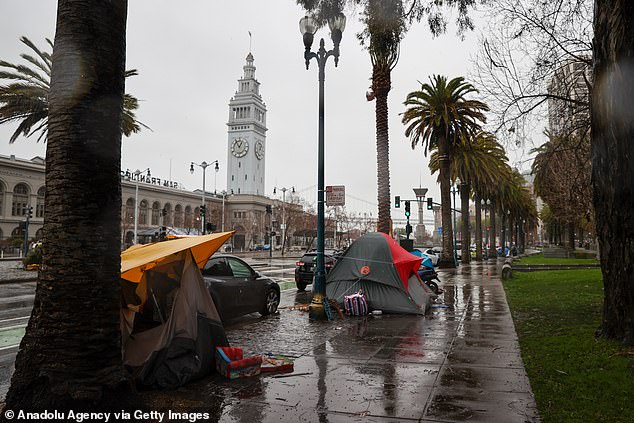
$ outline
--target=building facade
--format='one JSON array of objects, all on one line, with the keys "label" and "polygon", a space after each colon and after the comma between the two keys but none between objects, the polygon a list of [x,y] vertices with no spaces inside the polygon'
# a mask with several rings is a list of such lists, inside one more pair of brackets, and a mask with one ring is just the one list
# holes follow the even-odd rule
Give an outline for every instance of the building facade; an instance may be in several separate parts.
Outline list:
[{"label": "building facade", "polygon": [[[141,174],[137,177],[133,172],[123,171],[121,175],[122,196],[121,213],[121,247],[125,248],[133,244],[135,204],[139,204],[137,219],[137,240],[142,243],[153,241],[163,226],[170,232],[181,234],[200,234],[200,207],[202,199],[202,190],[188,191],[179,183]],[[304,211],[297,198],[292,197],[285,202],[260,195],[222,193],[218,194],[207,192],[205,197],[207,208],[207,221],[214,226],[214,231],[236,231],[230,242],[235,251],[254,249],[265,244],[281,246],[283,242],[280,229],[281,222],[285,221],[287,225],[287,246],[302,239],[294,236],[295,231],[304,233],[314,227],[315,216]],[[0,250],[5,254],[20,254],[25,234],[30,242],[43,239],[43,228],[45,208],[45,160],[39,156],[30,160],[14,157],[0,156]],[[33,214],[26,234],[24,224],[29,206],[33,208]],[[267,205],[271,212],[267,214]]]}]

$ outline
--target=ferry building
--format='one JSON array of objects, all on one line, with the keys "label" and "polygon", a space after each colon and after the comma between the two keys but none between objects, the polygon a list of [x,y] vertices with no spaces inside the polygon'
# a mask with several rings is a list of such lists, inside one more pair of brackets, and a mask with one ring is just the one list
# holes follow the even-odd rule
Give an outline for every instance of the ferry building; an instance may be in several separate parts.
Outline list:
[{"label": "ferry building", "polygon": [[[278,228],[282,213],[288,215],[293,209],[302,213],[300,206],[265,197],[266,129],[266,106],[260,93],[260,84],[255,77],[254,56],[249,52],[236,92],[229,102],[229,115],[227,125],[227,191],[222,193],[205,193],[207,214],[206,219],[212,231],[235,230],[232,247],[237,251],[254,248],[259,245],[271,243],[270,234]],[[165,180],[156,175],[137,174],[125,169],[121,173],[122,194],[121,217],[121,238],[122,248],[132,245],[134,238],[135,205],[138,201],[136,224],[139,242],[149,242],[164,226],[169,231],[184,234],[199,234],[201,230],[200,207],[202,203],[202,190],[189,191],[176,181]],[[29,208],[32,207],[32,216],[29,220],[28,233],[29,240],[41,240],[44,212],[45,182],[45,160],[41,156],[29,159],[0,155],[0,249],[6,251],[18,245],[24,238],[25,224]],[[280,230],[276,230],[272,245],[281,244]],[[135,193],[138,185],[138,199]],[[268,205],[272,213],[267,213]]]}]

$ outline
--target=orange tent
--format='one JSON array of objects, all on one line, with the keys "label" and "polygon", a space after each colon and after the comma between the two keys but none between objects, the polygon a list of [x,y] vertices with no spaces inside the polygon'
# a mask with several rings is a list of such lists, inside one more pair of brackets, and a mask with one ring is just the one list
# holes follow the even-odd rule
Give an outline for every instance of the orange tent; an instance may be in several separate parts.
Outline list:
[{"label": "orange tent", "polygon": [[206,263],[210,256],[220,248],[228,238],[234,235],[235,231],[188,237],[166,241],[143,245],[134,245],[121,253],[121,277],[126,280],[137,283],[141,282],[144,271],[153,268],[174,254],[185,250],[190,249],[197,265],[201,269]]}]

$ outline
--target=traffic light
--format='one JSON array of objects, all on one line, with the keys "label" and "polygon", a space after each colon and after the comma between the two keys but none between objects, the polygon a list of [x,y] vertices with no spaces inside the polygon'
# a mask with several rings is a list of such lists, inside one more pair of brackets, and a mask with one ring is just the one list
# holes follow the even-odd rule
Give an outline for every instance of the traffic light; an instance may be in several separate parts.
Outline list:
[{"label": "traffic light", "polygon": [[206,214],[206,207],[205,205],[201,205],[200,210],[200,216],[204,217]]},{"label": "traffic light", "polygon": [[412,232],[412,225],[408,223],[406,226],[406,235],[409,239],[409,236]]},{"label": "traffic light", "polygon": [[266,213],[268,214],[272,214],[272,206],[270,205],[266,205]]},{"label": "traffic light", "polygon": [[33,208],[32,206],[28,206],[27,211],[27,216],[30,220],[33,216]]},{"label": "traffic light", "polygon": [[427,209],[429,210],[433,210],[433,199],[431,198],[427,198]]},{"label": "traffic light", "polygon": [[405,203],[405,216],[409,218],[411,214],[410,207],[410,202],[411,201],[407,200],[403,203]]},{"label": "traffic light", "polygon": [[395,208],[400,208],[400,196],[395,196]]}]

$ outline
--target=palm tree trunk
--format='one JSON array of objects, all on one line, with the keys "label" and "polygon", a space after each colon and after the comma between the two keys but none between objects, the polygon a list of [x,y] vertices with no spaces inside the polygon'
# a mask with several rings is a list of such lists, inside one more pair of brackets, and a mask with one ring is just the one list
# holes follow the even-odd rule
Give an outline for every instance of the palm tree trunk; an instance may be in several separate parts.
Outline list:
[{"label": "palm tree trunk", "polygon": [[15,369],[4,409],[37,410],[51,407],[61,411],[74,407],[122,409],[115,392],[127,384],[127,374],[122,367],[119,318],[120,245],[119,241],[121,200],[120,177],[122,107],[124,90],[125,40],[127,0],[59,0],[50,94],[49,126],[46,161],[46,184],[43,265],[39,274],[33,310],[15,362]]},{"label": "palm tree trunk", "polygon": [[469,200],[470,184],[467,180],[460,185],[461,208],[462,234],[462,258],[461,260],[463,264],[470,264],[470,239],[471,241],[469,226]]},{"label": "palm tree trunk", "polygon": [[483,261],[482,250],[482,232],[481,209],[481,198],[477,190],[474,197],[475,205],[475,236],[476,250],[475,261]]},{"label": "palm tree trunk", "polygon": [[489,257],[493,258],[497,258],[497,253],[496,249],[497,245],[497,239],[496,216],[496,212],[495,201],[491,199],[490,212],[490,233],[491,235],[489,253]]},{"label": "palm tree trunk", "polygon": [[391,85],[390,78],[390,68],[383,63],[379,62],[373,66],[373,88],[376,95],[375,113],[376,127],[377,171],[377,188],[378,212],[377,231],[389,234],[391,229],[391,217],[390,213],[391,209],[390,190],[389,155],[388,116],[388,107],[387,100]]},{"label": "palm tree trunk", "polygon": [[634,268],[634,210],[631,205],[634,188],[634,174],[631,169],[634,152],[634,123],[630,115],[634,109],[634,80],[631,76],[634,53],[634,3],[626,0],[596,0],[594,11],[594,85],[591,102],[592,166],[593,198],[596,217],[596,232],[598,237],[604,286],[604,301],[600,335],[629,344],[634,344],[634,296],[632,292]]},{"label": "palm tree trunk", "polygon": [[439,153],[439,174],[441,197],[442,236],[442,253],[438,265],[441,268],[455,268],[453,233],[451,200],[450,193],[450,162],[448,140],[443,137],[439,141],[438,147]]}]

